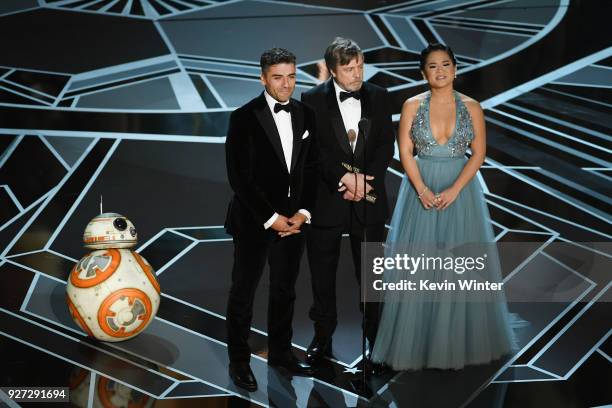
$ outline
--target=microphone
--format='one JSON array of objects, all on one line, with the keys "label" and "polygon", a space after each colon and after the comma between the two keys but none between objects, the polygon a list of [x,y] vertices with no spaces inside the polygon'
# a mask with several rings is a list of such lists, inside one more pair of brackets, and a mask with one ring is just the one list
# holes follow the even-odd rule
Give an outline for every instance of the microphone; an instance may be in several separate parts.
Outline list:
[{"label": "microphone", "polygon": [[[366,143],[367,139],[367,135],[370,129],[371,124],[369,118],[363,117],[358,121],[358,126],[359,132],[363,138],[363,142]],[[373,204],[376,202],[377,196],[376,191],[372,190],[365,195],[365,200]],[[367,166],[365,154],[365,148],[364,150],[364,172],[366,172]]]},{"label": "microphone", "polygon": [[367,137],[367,133],[369,132],[370,128],[370,122],[368,118],[363,117],[359,120],[358,125],[359,132],[363,135],[364,139],[368,138]]}]

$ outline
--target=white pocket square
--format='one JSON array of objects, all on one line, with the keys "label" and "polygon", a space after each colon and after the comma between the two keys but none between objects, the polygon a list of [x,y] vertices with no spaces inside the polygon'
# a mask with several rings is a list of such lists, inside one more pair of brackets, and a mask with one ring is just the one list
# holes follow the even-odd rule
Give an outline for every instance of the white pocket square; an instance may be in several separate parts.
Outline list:
[{"label": "white pocket square", "polygon": [[309,135],[309,133],[307,129],[302,136],[302,140],[307,138]]}]

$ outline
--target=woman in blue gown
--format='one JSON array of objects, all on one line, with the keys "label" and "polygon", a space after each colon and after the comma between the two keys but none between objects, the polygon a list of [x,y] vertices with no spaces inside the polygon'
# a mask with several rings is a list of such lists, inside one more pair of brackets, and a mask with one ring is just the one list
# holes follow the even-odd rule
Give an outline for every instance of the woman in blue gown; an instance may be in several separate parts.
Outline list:
[{"label": "woman in blue gown", "polygon": [[[456,61],[451,49],[441,44],[430,44],[421,54],[421,70],[430,87],[429,91],[408,99],[403,105],[398,134],[401,163],[407,175],[402,182],[386,244],[386,256],[409,252],[417,246],[432,244],[437,248],[447,248],[464,243],[493,243],[494,237],[484,196],[475,177],[485,158],[486,138],[483,112],[478,102],[453,90],[453,81],[456,75]],[[460,369],[466,365],[487,363],[511,352],[513,348],[513,336],[504,295],[500,290],[476,294],[463,291],[412,292],[387,290],[382,295],[384,304],[372,356],[374,362],[383,363],[397,370],[429,368]],[[497,251],[493,251],[481,280],[502,282]],[[438,270],[419,276],[433,282],[456,281],[460,277],[453,271]],[[405,278],[414,280],[415,276],[403,270],[387,270],[383,280],[397,282]],[[469,161],[465,155],[467,148],[472,149]],[[415,147],[418,154],[418,158],[413,157]]]}]

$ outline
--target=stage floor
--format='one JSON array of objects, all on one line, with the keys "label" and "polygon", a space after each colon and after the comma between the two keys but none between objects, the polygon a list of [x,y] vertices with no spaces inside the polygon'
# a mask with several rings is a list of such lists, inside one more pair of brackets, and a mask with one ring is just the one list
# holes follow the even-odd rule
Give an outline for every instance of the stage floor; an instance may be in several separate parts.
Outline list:
[{"label": "stage floor", "polygon": [[[611,404],[612,352],[611,260],[612,148],[612,49],[608,30],[611,2],[570,0],[307,1],[126,0],[26,0],[0,3],[0,338],[0,387],[47,386],[70,387],[70,402],[76,406],[128,406],[428,407],[593,407]],[[562,301],[512,302],[508,307],[529,323],[516,331],[520,348],[515,355],[493,363],[454,371],[389,372],[371,380],[372,398],[361,397],[352,386],[361,365],[361,315],[348,242],[343,243],[338,276],[339,325],[334,337],[334,355],[313,378],[287,377],[266,365],[267,270],[258,289],[250,341],[253,351],[252,364],[260,389],[250,394],[234,386],[227,374],[225,319],[233,246],[222,225],[231,193],[225,170],[224,142],[230,112],[261,93],[258,62],[261,51],[276,45],[292,50],[298,58],[296,97],[319,82],[317,65],[327,44],[337,35],[353,38],[364,48],[366,80],[389,89],[393,102],[396,125],[403,100],[426,89],[418,65],[419,52],[430,40],[450,44],[458,58],[457,90],[480,101],[487,120],[487,158],[477,178],[484,191],[499,243],[530,243],[530,249],[505,272],[506,285],[533,285],[542,262],[554,262],[556,269],[539,283],[553,286],[570,280],[583,289]],[[137,226],[140,241],[136,250],[152,264],[162,288],[160,311],[150,326],[136,338],[121,343],[102,343],[88,338],[73,322],[65,303],[65,288],[70,270],[86,252],[81,241],[85,225],[98,214],[101,195],[105,211],[123,213]],[[312,337],[310,274],[304,258],[297,286],[293,349],[301,358]],[[396,155],[386,175],[390,203],[394,203],[404,173]],[[604,273],[589,275],[586,271],[593,262],[607,266]],[[570,246],[575,257],[572,263],[555,247]],[[20,406],[0,390],[0,406]]]}]

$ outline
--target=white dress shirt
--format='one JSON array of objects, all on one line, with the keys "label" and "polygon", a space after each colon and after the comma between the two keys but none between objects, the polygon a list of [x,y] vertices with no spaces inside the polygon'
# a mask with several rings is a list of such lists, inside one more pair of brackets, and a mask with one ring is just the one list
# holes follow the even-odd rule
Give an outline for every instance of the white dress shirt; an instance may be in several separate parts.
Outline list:
[{"label": "white dress shirt", "polygon": [[[267,91],[264,91],[264,95],[267,103],[270,109],[279,134],[280,136],[283,153],[288,171],[290,173],[293,147],[293,133],[291,117],[291,113],[281,110],[275,114],[274,110],[274,106],[278,103],[285,105],[289,104],[289,101],[283,102],[279,102],[267,93]],[[280,214],[276,213],[264,224],[264,228],[267,229],[276,221]],[[306,223],[310,223],[311,217],[310,213],[305,209],[300,209],[298,212],[306,216]],[[288,197],[290,197],[290,186],[288,192]]]},{"label": "white dress shirt", "polygon": [[342,103],[340,100],[340,92],[347,91],[343,89],[333,80],[337,101],[347,135],[350,129],[354,130],[357,137],[352,147],[354,151],[359,133],[358,125],[361,118],[361,101],[351,97],[346,99]]},{"label": "white dress shirt", "polygon": [[266,101],[270,109],[279,134],[286,164],[289,172],[290,170],[292,153],[293,149],[293,133],[291,117],[291,113],[281,110],[275,114],[274,107],[278,102],[282,105],[288,105],[290,101],[283,102],[279,102],[276,100],[265,91],[264,92]]}]

